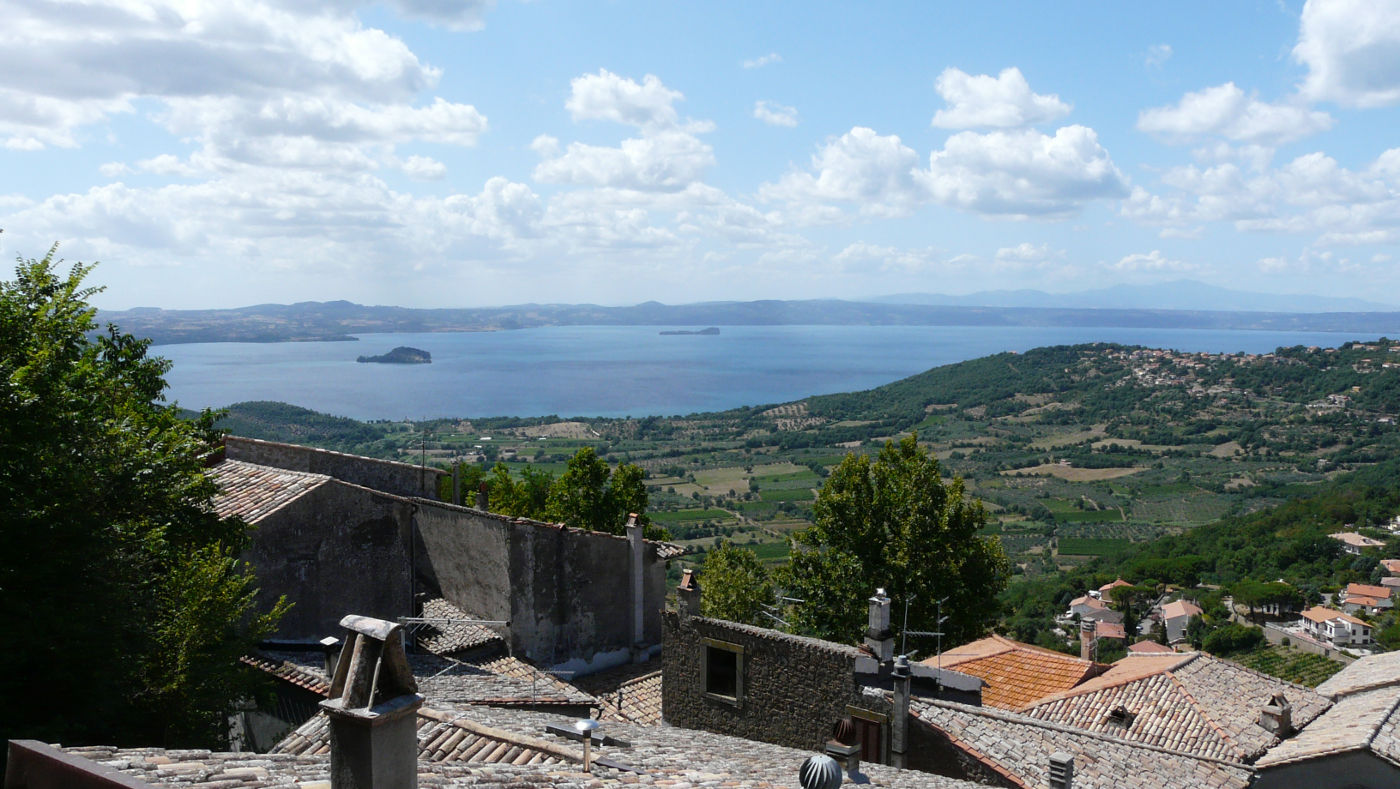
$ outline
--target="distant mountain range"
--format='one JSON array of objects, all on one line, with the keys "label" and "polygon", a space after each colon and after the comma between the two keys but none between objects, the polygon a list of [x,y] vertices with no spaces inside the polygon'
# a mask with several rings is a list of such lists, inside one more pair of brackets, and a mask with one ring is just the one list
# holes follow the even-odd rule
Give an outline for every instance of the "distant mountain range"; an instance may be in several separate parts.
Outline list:
[{"label": "distant mountain range", "polygon": [[868,300],[873,303],[954,306],[1083,309],[1117,309],[1243,311],[1298,313],[1353,312],[1386,312],[1398,310],[1396,305],[1351,298],[1340,298],[1298,294],[1268,294],[1226,289],[1191,280],[1179,280],[1155,285],[1118,285],[1106,288],[1059,294],[1035,290],[1007,290],[985,291],[964,295],[909,293],[875,297]]},{"label": "distant mountain range", "polygon": [[[1149,289],[1109,288],[1095,293],[1123,293],[1122,305],[1103,295],[1092,301],[1084,293],[1065,296],[1028,291],[1000,291],[1001,299],[1048,300],[1053,306],[1038,304],[991,306],[910,302],[915,299],[989,299],[998,294],[951,297],[926,294],[883,297],[880,301],[861,302],[833,300],[719,302],[667,305],[654,301],[626,307],[530,304],[488,308],[432,309],[361,305],[346,301],[269,304],[222,310],[169,310],[146,308],[100,313],[99,320],[160,344],[199,342],[260,342],[353,340],[358,333],[488,331],[560,325],[734,326],[743,325],[912,325],[1179,328],[1228,330],[1335,331],[1369,336],[1400,335],[1400,312],[1390,308],[1356,312],[1356,300],[1314,299],[1309,310],[1255,310],[1272,299],[1303,299],[1234,292],[1193,283],[1175,283],[1149,290],[1181,300],[1193,293],[1202,306],[1184,310],[1132,306],[1132,295],[1143,298]],[[1324,303],[1331,311],[1317,311]]]}]

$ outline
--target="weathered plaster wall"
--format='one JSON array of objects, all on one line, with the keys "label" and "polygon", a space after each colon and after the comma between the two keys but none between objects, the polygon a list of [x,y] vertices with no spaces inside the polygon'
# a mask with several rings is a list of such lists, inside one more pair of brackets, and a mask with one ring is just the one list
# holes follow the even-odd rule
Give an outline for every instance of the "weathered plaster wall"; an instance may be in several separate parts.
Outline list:
[{"label": "weathered plaster wall", "polygon": [[[419,501],[417,520],[422,549],[417,564],[424,588],[434,588],[453,604],[482,618],[508,620],[512,652],[550,666],[574,658],[589,661],[598,653],[628,650],[634,645],[630,547],[626,538],[518,519],[435,502]],[[656,545],[644,545],[643,620],[642,642],[656,645],[661,639],[660,615],[665,598],[665,563],[656,556]]]},{"label": "weathered plaster wall", "polygon": [[[870,700],[859,695],[855,680],[855,660],[858,653],[854,648],[714,619],[690,617],[683,622],[675,611],[663,614],[663,718],[667,723],[803,749],[819,749],[831,737],[834,723],[847,716],[847,705],[869,708]],[[705,694],[704,659],[705,637],[743,646],[743,694],[736,704],[710,697]]]},{"label": "weathered plaster wall", "polygon": [[230,436],[225,438],[226,458],[291,470],[323,474],[350,483],[397,495],[437,499],[438,478],[450,475],[443,470],[363,457],[303,446]]},{"label": "weathered plaster wall", "polygon": [[245,556],[253,565],[260,587],[259,604],[269,608],[280,594],[295,604],[284,618],[276,638],[283,640],[312,641],[339,633],[338,622],[347,612],[388,619],[412,614],[410,544],[413,504],[407,500],[331,479],[259,522]]},{"label": "weathered plaster wall", "polygon": [[1255,786],[1259,789],[1311,789],[1315,787],[1340,786],[1358,789],[1377,789],[1400,786],[1400,769],[1369,751],[1352,751],[1274,767],[1260,769]]}]

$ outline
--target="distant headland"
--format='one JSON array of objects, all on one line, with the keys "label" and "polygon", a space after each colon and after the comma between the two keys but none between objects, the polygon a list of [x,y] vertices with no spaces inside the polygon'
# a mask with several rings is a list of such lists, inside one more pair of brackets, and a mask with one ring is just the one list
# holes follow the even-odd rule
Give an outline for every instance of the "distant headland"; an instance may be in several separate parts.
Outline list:
[{"label": "distant headland", "polygon": [[659,332],[660,335],[720,335],[720,328],[712,326],[701,330],[664,330]]},{"label": "distant headland", "polygon": [[382,355],[368,356],[362,355],[357,357],[356,362],[361,363],[408,364],[428,364],[432,362],[430,353],[425,350],[404,346],[399,346]]}]

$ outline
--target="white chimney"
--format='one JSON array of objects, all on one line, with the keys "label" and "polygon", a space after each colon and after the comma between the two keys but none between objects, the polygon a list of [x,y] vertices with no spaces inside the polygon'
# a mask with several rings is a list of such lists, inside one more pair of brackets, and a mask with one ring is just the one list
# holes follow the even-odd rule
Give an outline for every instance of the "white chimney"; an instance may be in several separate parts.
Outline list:
[{"label": "white chimney", "polygon": [[894,638],[890,628],[891,610],[891,602],[884,589],[880,587],[869,600],[869,620],[864,642],[875,654],[880,663],[892,661],[894,650]]}]

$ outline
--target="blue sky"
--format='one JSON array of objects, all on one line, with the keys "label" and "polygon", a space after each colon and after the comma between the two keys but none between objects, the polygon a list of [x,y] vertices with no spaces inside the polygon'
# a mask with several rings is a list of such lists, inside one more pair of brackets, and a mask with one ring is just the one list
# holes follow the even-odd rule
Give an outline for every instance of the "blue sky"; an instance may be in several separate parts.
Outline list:
[{"label": "blue sky", "polygon": [[0,247],[6,255],[39,256],[56,240],[68,260],[99,260],[100,306],[216,307],[327,299],[418,306],[830,297],[1031,287],[1056,292],[1188,278],[1251,291],[1349,296],[1398,304],[1400,228],[1400,0],[1195,3],[899,3],[397,0],[374,4],[301,0],[20,0],[8,4],[0,42]]}]

